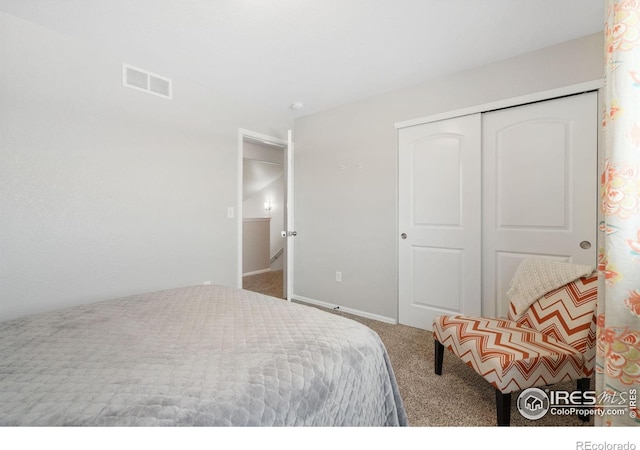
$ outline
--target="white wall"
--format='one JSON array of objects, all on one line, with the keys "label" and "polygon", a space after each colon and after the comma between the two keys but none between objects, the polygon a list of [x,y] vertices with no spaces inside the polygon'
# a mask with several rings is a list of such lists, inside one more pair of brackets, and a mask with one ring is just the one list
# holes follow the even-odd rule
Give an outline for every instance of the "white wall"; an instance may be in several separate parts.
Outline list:
[{"label": "white wall", "polygon": [[[0,320],[123,295],[212,281],[220,284],[237,285],[239,213],[234,219],[227,219],[227,206],[238,206],[238,127],[280,137],[292,126],[290,118],[268,112],[201,87],[157,64],[146,55],[114,55],[75,39],[0,12],[0,288]],[[171,101],[121,87],[122,61],[173,78],[174,95]]]},{"label": "white wall", "polygon": [[243,238],[242,267],[242,277],[269,270],[270,262],[270,250],[269,246],[270,222],[270,218],[245,218],[243,221],[243,229],[242,234]]},{"label": "white wall", "polygon": [[[397,319],[397,144],[394,123],[603,78],[603,36],[599,33],[593,35],[476,69],[362,101],[295,120],[295,227],[298,232],[295,249],[294,295],[391,319]],[[342,283],[335,282],[335,271],[342,271]]]},{"label": "white wall", "polygon": [[[270,217],[270,258],[274,256],[284,245],[284,238],[281,237],[280,232],[285,229],[284,224],[284,190],[285,180],[283,175],[268,185],[260,191],[247,199],[243,203],[243,216],[246,218]],[[268,213],[264,211],[264,203],[266,199],[271,199],[272,210]],[[270,267],[274,270],[282,270],[282,257],[279,257],[277,265]]]}]

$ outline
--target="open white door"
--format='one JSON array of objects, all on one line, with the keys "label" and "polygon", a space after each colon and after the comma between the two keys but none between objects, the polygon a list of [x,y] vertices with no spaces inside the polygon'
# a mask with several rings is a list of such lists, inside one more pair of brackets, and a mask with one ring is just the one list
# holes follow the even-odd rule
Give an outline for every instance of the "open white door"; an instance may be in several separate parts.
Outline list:
[{"label": "open white door", "polygon": [[285,220],[286,230],[281,231],[284,238],[285,236],[284,287],[284,296],[288,301],[292,301],[293,291],[293,277],[294,239],[297,234],[294,228],[293,211],[293,199],[294,201],[293,190],[294,183],[293,174],[293,158],[294,148],[292,132],[290,129],[288,135],[287,146],[285,150],[285,176],[286,180],[285,201]]}]

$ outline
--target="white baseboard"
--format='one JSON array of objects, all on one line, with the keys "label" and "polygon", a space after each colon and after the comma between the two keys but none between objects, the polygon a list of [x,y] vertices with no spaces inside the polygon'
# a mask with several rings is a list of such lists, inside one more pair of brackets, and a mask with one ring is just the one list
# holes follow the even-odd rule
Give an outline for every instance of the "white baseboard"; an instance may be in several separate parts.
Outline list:
[{"label": "white baseboard", "polygon": [[270,272],[271,270],[271,268],[266,268],[268,269],[264,269],[256,271],[244,273],[242,275],[243,277],[248,276],[255,275],[263,273]]},{"label": "white baseboard", "polygon": [[375,320],[386,323],[392,324],[396,324],[398,323],[396,319],[391,318],[370,313],[354,309],[348,308],[343,307],[339,305],[331,304],[326,302],[305,297],[294,294],[292,297],[292,300],[310,304],[332,310],[338,308],[340,311],[362,317]]}]

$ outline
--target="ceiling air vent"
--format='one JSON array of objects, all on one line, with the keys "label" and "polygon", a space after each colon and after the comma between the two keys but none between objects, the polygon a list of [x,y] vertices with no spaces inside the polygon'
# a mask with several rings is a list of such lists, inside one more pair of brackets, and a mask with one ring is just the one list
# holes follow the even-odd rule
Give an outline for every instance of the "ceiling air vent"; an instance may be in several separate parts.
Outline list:
[{"label": "ceiling air vent", "polygon": [[123,64],[122,80],[123,86],[142,91],[165,98],[170,99],[172,98],[172,83],[170,79],[152,73],[145,70],[127,64]]}]

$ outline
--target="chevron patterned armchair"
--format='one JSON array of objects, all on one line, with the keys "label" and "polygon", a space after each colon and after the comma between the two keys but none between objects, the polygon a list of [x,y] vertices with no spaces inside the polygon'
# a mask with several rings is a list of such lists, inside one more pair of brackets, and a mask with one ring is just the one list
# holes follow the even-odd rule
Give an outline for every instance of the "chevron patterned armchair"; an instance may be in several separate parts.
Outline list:
[{"label": "chevron patterned armchair", "polygon": [[[589,389],[595,361],[597,273],[579,278],[545,294],[532,304],[525,313],[517,316],[513,302],[510,304],[509,319],[496,318],[468,317],[460,315],[441,316],[434,318],[433,331],[435,346],[435,373],[441,375],[445,347],[465,362],[495,388],[496,396],[497,422],[499,426],[508,426],[510,422],[511,393],[533,387],[544,386],[567,381],[577,381],[577,388],[582,391]],[[588,416],[579,416],[581,420],[588,421]]]}]

